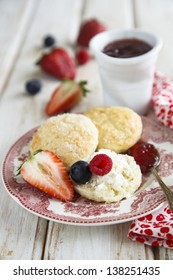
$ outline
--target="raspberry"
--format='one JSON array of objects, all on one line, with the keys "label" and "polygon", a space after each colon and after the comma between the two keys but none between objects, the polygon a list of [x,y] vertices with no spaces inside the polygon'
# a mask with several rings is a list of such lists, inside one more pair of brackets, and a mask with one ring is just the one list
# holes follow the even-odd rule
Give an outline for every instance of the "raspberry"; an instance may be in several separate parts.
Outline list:
[{"label": "raspberry", "polygon": [[81,65],[87,63],[90,59],[90,55],[87,49],[80,49],[80,50],[76,52],[76,59],[78,64]]},{"label": "raspberry", "polygon": [[96,175],[102,176],[107,174],[111,171],[113,164],[112,159],[108,156],[105,154],[98,154],[90,161],[89,166],[89,168],[92,173]]}]

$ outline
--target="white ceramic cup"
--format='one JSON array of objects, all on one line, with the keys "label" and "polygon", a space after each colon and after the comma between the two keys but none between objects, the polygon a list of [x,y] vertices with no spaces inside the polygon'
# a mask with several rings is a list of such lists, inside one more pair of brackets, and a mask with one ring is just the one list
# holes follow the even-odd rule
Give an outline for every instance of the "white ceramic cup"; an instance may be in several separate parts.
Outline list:
[{"label": "white ceramic cup", "polygon": [[[105,105],[116,105],[128,107],[132,109],[138,113],[142,115],[146,114],[148,109],[151,98],[152,92],[152,87],[154,75],[155,65],[159,52],[161,48],[162,44],[161,40],[155,35],[145,31],[138,29],[115,31],[106,31],[99,34],[93,37],[90,42],[90,47],[91,51],[94,55],[98,64],[102,84],[103,88]],[[152,46],[152,49],[146,53],[142,55],[130,58],[117,58],[109,56],[103,52],[104,47],[108,44],[116,40],[123,39],[127,38],[135,38],[140,39],[148,43]]]}]

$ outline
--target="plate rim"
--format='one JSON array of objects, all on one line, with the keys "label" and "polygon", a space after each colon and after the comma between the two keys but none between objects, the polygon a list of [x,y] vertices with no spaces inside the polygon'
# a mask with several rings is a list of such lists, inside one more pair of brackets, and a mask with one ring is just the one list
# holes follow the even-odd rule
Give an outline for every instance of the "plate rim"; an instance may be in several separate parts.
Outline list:
[{"label": "plate rim", "polygon": [[90,221],[84,222],[79,222],[71,221],[73,222],[58,219],[54,219],[43,215],[38,212],[32,210],[28,208],[20,202],[20,201],[15,195],[11,194],[7,188],[5,188],[7,192],[17,204],[30,213],[40,218],[42,218],[48,221],[50,221],[67,225],[78,226],[104,226],[118,224],[132,221],[140,218],[146,215],[153,213],[153,212],[159,210],[165,203],[166,205],[166,201],[163,201],[158,205],[154,208],[146,212],[136,216],[127,219],[123,219],[112,221],[103,222],[101,221],[93,222],[95,221],[88,222]]},{"label": "plate rim", "polygon": [[[45,215],[42,214],[35,210],[33,210],[23,204],[17,196],[11,192],[10,191],[10,187],[6,180],[5,176],[6,164],[8,157],[15,146],[25,137],[38,129],[39,125],[29,130],[22,135],[13,143],[4,157],[3,161],[2,162],[1,174],[3,185],[7,192],[13,199],[18,204],[24,209],[35,215],[45,219],[48,220],[64,224],[82,226],[96,226],[109,225],[122,223],[134,220],[158,210],[160,208],[161,208],[166,201],[167,200],[163,198],[158,201],[156,206],[153,206],[150,210],[146,211],[144,211],[140,214],[132,217],[126,218],[127,217],[114,220],[109,220],[109,216],[107,221],[102,221],[100,220],[94,221],[95,218],[81,221],[81,220],[77,222],[77,221],[73,220],[73,216],[69,218],[67,215],[67,220],[58,218],[55,219],[45,214]],[[146,119],[159,125],[156,121],[147,117],[142,116],[143,119]]]}]

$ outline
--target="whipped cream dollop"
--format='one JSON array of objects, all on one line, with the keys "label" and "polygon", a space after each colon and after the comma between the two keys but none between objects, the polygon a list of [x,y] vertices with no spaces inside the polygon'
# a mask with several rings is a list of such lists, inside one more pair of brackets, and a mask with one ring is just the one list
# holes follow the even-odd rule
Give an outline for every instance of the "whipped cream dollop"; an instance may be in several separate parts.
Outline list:
[{"label": "whipped cream dollop", "polygon": [[110,150],[106,149],[100,149],[99,151],[94,153],[85,160],[89,163],[95,155],[100,154],[105,154],[112,159],[113,165],[111,171],[107,174],[103,176],[93,175],[90,181],[85,184],[75,186],[76,191],[86,198],[91,199],[96,201],[115,202],[119,201],[124,198],[126,198],[133,194],[140,185],[142,180],[142,175],[139,167],[136,163],[133,157],[123,154],[118,154]]}]

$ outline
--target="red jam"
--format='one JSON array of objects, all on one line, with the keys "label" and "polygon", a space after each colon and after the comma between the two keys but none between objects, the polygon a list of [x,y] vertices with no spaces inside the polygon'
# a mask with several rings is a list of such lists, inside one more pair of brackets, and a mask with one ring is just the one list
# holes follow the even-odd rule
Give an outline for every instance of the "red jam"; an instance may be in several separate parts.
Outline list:
[{"label": "red jam", "polygon": [[142,141],[140,141],[137,143],[128,150],[128,154],[131,156],[133,156],[136,162],[140,167],[141,168],[141,172],[144,174],[150,171],[150,170],[158,165],[160,161],[160,157],[159,153],[155,147],[155,146],[149,143]]},{"label": "red jam", "polygon": [[139,56],[146,53],[152,49],[152,46],[146,42],[142,40],[134,38],[126,38],[128,39],[123,39],[114,41],[105,46],[103,50],[103,53],[107,54],[108,56],[120,58],[130,58],[134,57]]}]

